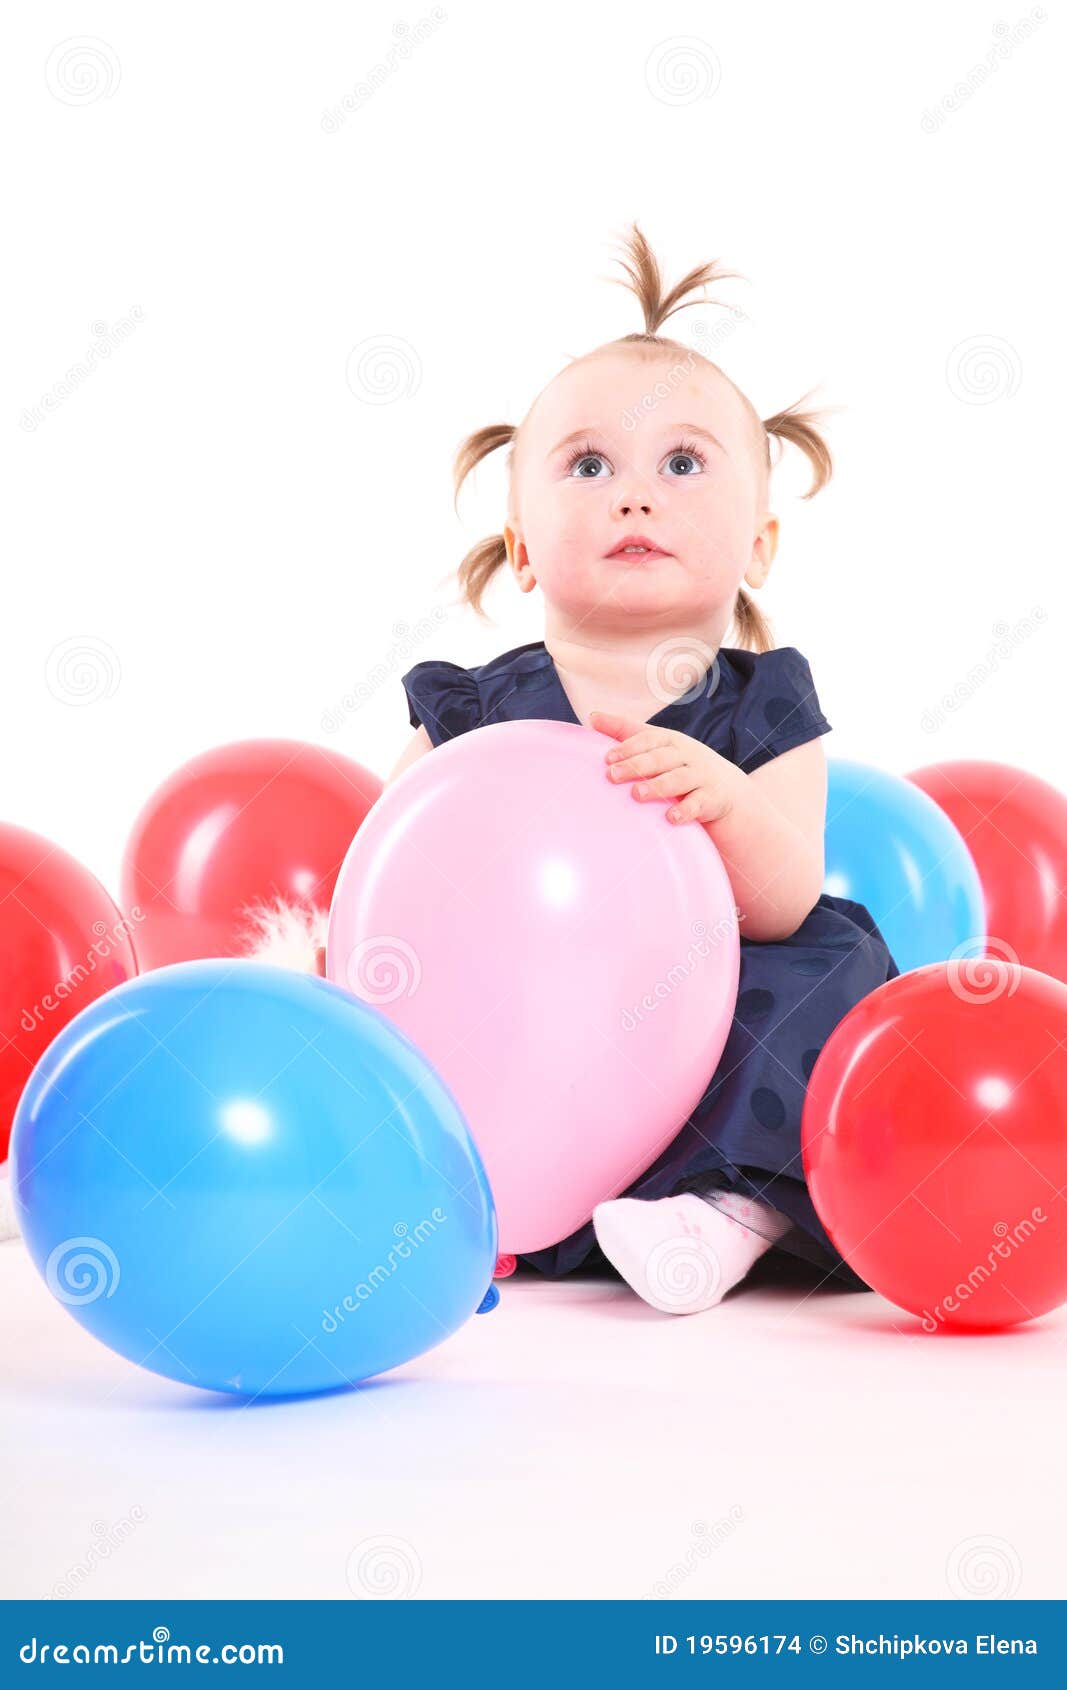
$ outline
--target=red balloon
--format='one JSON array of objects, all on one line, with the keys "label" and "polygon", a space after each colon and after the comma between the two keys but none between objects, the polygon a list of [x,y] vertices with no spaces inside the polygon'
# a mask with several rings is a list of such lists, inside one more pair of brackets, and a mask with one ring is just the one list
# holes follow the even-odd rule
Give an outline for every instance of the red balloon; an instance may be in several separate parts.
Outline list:
[{"label": "red balloon", "polygon": [[937,803],[964,837],[980,876],[987,912],[987,954],[1018,962],[1067,982],[1067,796],[1037,776],[1005,764],[967,759],[926,766],[906,776]]},{"label": "red balloon", "polygon": [[328,911],[338,871],[356,831],[382,791],[382,779],[356,762],[333,751],[291,740],[265,739],[230,743],[201,754],[176,771],[157,789],[139,814],[127,843],[122,872],[122,903],[128,911],[138,905],[145,917],[137,926],[138,955],[145,970],[184,960],[245,955],[255,934],[249,925],[248,910],[277,902]]},{"label": "red balloon", "polygon": [[1067,1297],[1067,1113],[1067,986],[1032,969],[987,958],[934,963],[903,974],[866,995],[835,1028],[812,1072],[802,1120],[802,1155],[810,1194],[824,1226],[841,1254],[868,1285],[921,1318],[925,1329],[1009,1326],[1049,1312]]},{"label": "red balloon", "polygon": [[138,972],[129,924],[99,881],[66,851],[34,832],[0,822],[0,1094],[0,1159],[6,1156],[15,1109],[33,1067],[55,1036],[80,1010]]}]

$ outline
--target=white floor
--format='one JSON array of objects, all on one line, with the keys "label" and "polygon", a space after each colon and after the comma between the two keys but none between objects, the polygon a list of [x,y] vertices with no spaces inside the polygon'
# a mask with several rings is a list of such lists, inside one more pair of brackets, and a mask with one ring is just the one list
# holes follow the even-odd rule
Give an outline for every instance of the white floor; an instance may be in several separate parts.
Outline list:
[{"label": "white floor", "polygon": [[878,1296],[819,1290],[817,1274],[773,1255],[717,1310],[689,1318],[655,1314],[615,1278],[589,1276],[550,1283],[526,1271],[500,1284],[501,1303],[433,1352],[369,1386],[320,1398],[250,1405],[183,1387],[138,1369],[102,1347],[48,1294],[20,1240],[0,1244],[0,1441],[6,1467],[2,1591],[5,1597],[472,1597],[920,1597],[1063,1597],[1061,1502],[1067,1477],[1067,1311],[998,1336],[928,1336]]}]

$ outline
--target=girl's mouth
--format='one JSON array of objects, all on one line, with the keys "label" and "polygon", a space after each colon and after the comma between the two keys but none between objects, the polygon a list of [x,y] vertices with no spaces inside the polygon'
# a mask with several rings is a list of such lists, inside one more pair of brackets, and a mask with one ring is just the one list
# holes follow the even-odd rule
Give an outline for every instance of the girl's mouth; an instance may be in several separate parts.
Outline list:
[{"label": "girl's mouth", "polygon": [[611,552],[607,555],[612,558],[621,557],[643,559],[641,558],[668,556],[670,555],[650,541],[636,538],[632,538],[623,541]]}]

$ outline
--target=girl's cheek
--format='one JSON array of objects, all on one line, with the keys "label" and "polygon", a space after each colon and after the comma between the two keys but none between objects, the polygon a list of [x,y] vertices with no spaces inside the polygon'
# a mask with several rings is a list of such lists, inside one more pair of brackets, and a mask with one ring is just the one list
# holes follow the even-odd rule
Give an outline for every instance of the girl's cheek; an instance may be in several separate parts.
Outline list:
[{"label": "girl's cheek", "polygon": [[597,554],[598,547],[591,537],[584,534],[579,537],[569,533],[555,535],[546,545],[541,555],[540,568],[535,563],[535,572],[542,588],[549,591],[553,589],[580,594],[587,587],[599,580],[599,570],[604,566]]},{"label": "girl's cheek", "polygon": [[731,524],[724,521],[724,514],[720,512],[700,528],[701,549],[695,572],[702,585],[709,593],[722,598],[734,590],[748,563],[746,540],[750,549],[751,537],[741,523]]}]

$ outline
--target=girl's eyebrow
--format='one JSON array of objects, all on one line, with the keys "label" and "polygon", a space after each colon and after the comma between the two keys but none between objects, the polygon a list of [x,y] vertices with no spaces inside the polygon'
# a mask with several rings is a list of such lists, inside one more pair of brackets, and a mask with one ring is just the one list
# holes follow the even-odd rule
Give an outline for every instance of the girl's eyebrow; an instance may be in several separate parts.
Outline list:
[{"label": "girl's eyebrow", "polygon": [[696,434],[706,439],[712,443],[725,454],[726,450],[721,441],[709,430],[697,424],[683,422],[674,426],[678,432],[684,431]]},{"label": "girl's eyebrow", "polygon": [[[684,422],[665,425],[665,432],[674,433],[688,432],[698,435],[709,441],[726,454],[726,449],[715,435],[700,425]],[[564,437],[552,448],[552,452],[558,452],[568,445],[596,434],[599,431],[595,428],[582,428],[571,433]]]}]

